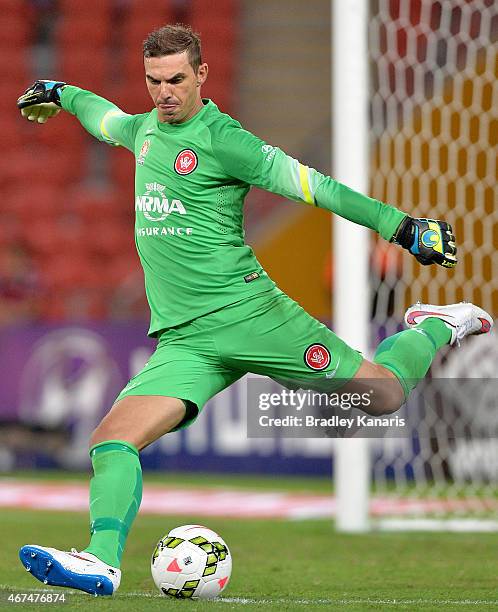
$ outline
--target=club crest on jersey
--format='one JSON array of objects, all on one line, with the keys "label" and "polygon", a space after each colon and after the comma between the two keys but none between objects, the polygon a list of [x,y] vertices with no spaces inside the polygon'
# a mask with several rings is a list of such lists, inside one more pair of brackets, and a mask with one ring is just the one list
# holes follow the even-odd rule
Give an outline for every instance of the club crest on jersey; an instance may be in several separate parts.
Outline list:
[{"label": "club crest on jersey", "polygon": [[150,146],[150,141],[151,140],[147,139],[143,142],[139,155],[137,159],[137,164],[142,165],[144,164],[145,158],[149,150]]},{"label": "club crest on jersey", "polygon": [[307,366],[313,370],[318,371],[325,370],[323,369],[327,368],[331,361],[331,356],[329,350],[322,344],[316,343],[309,346],[306,350],[304,354],[304,361]]},{"label": "club crest on jersey", "polygon": [[177,156],[174,164],[174,168],[177,173],[181,175],[185,175],[189,174],[195,170],[198,164],[198,159],[196,154],[193,150],[189,149],[183,149]]}]

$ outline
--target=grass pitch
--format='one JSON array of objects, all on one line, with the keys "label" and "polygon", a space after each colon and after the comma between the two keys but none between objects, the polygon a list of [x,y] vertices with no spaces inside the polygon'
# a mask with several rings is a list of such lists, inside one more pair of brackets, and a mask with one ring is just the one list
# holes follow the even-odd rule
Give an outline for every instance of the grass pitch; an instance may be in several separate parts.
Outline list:
[{"label": "grass pitch", "polygon": [[[25,572],[17,556],[18,548],[25,543],[36,543],[67,549],[73,546],[79,549],[87,545],[87,514],[0,510],[0,558],[0,610],[37,610],[42,604],[14,604],[8,602],[8,588],[18,593],[65,592],[66,604],[44,604],[45,609],[122,611],[161,610],[203,611],[232,610],[315,610],[342,609],[350,611],[381,610],[492,610],[498,607],[498,564],[497,560],[498,534],[378,533],[363,535],[347,535],[335,533],[331,522],[320,520],[307,521],[203,519],[227,541],[233,556],[232,579],[222,598],[207,602],[169,600],[158,593],[152,581],[149,568],[150,556],[157,540],[175,525],[200,522],[193,508],[179,508],[179,517],[139,516],[129,537],[124,559],[121,588],[113,598],[96,598],[70,590],[52,588],[48,589]],[[209,483],[206,477],[191,478],[192,485]],[[238,476],[231,484],[244,487],[245,479]],[[256,488],[258,483],[251,477],[250,488]],[[286,488],[286,482],[279,479],[279,489]],[[303,488],[289,482],[289,489]],[[267,483],[262,479],[259,488],[267,488]],[[314,482],[310,488],[316,490],[318,483]]]}]

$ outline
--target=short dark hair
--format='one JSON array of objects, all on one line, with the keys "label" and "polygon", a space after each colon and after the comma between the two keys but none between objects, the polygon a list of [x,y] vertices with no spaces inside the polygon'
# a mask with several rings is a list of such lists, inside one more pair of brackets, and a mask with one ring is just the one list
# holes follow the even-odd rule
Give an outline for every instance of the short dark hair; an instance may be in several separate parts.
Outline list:
[{"label": "short dark hair", "polygon": [[181,24],[167,25],[151,32],[143,42],[143,53],[144,57],[157,57],[176,54],[186,51],[189,59],[189,63],[196,74],[202,61],[201,54],[201,43],[199,35],[192,31],[191,27]]}]

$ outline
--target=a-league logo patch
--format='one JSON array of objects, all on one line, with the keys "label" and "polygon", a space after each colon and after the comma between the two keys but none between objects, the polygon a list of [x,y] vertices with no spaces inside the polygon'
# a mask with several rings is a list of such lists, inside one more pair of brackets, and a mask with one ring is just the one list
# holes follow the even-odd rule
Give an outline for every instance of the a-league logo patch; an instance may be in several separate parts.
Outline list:
[{"label": "a-league logo patch", "polygon": [[144,164],[145,158],[149,150],[150,146],[150,141],[151,140],[147,139],[143,142],[139,155],[137,159],[137,162],[140,166]]},{"label": "a-league logo patch", "polygon": [[304,354],[304,361],[307,366],[313,370],[319,371],[323,370],[328,367],[331,361],[331,356],[329,350],[322,344],[317,343],[309,346],[306,350]]},{"label": "a-league logo patch", "polygon": [[185,175],[189,174],[195,170],[198,164],[198,159],[196,154],[193,150],[189,149],[183,149],[177,156],[174,164],[174,168],[177,173],[181,175]]}]

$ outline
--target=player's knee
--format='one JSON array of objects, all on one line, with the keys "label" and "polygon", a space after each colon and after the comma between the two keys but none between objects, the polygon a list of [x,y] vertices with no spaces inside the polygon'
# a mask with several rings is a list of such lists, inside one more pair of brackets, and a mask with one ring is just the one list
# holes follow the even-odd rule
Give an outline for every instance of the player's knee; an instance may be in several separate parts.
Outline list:
[{"label": "player's knee", "polygon": [[186,416],[186,406],[184,402],[176,398],[157,396],[130,396],[118,401],[93,432],[90,438],[90,448],[97,444],[111,440],[119,440],[127,442],[133,445],[140,451],[144,448],[179,425]]},{"label": "player's knee", "polygon": [[403,387],[397,377],[389,370],[379,365],[379,378],[370,381],[372,389],[370,405],[364,410],[372,416],[381,416],[391,414],[399,410],[405,401],[405,395]]},{"label": "player's knee", "polygon": [[118,440],[132,444],[140,450],[143,446],[142,442],[138,436],[132,431],[126,431],[121,428],[116,428],[110,427],[106,424],[101,422],[93,432],[90,438],[89,449],[98,444],[112,440]]},{"label": "player's knee", "polygon": [[394,372],[382,365],[368,360],[363,360],[360,368],[351,382],[351,390],[358,390],[362,393],[368,393],[369,399],[368,406],[364,402],[360,409],[372,416],[379,416],[391,414],[397,411],[405,403],[405,392],[402,384]]}]

